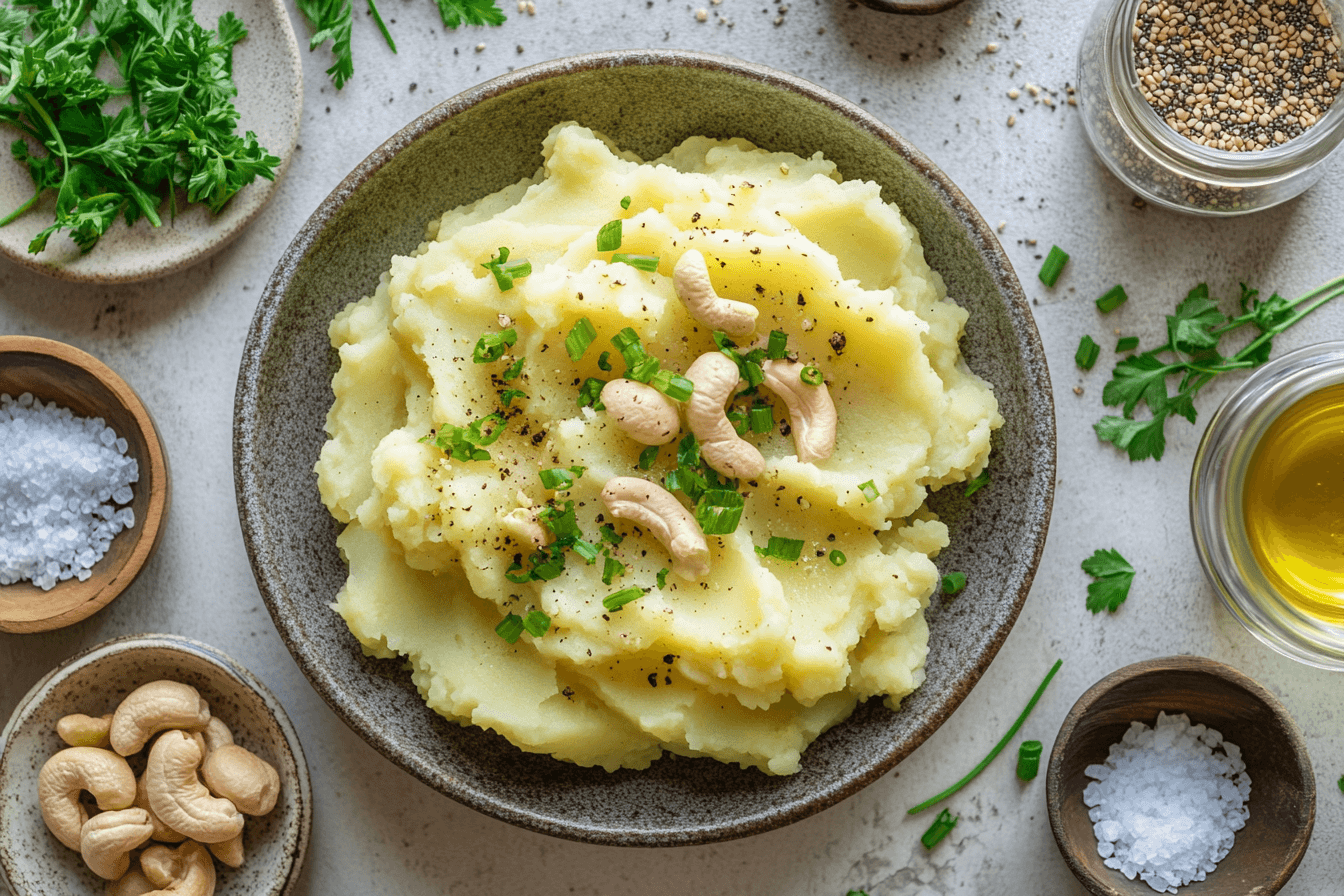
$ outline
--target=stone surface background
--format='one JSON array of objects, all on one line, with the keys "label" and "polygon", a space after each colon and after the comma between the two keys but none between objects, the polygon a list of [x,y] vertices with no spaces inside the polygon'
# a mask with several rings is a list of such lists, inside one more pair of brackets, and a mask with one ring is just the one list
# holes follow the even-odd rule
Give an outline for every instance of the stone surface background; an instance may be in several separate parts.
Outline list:
[{"label": "stone surface background", "polygon": [[[302,893],[704,894],[842,896],[852,887],[876,895],[1083,893],[1057,854],[1045,814],[1043,778],[1021,785],[1007,755],[948,804],[962,822],[932,853],[918,843],[931,817],[906,818],[904,809],[961,776],[999,738],[1057,655],[1065,665],[1023,732],[1050,747],[1062,716],[1085,689],[1108,671],[1142,658],[1189,652],[1229,662],[1279,694],[1308,739],[1317,775],[1319,804],[1314,840],[1285,896],[1335,892],[1344,855],[1344,716],[1339,676],[1294,663],[1261,646],[1219,607],[1197,564],[1189,532],[1186,498],[1191,461],[1205,421],[1236,382],[1216,383],[1200,397],[1200,424],[1172,423],[1165,460],[1132,465],[1091,433],[1109,368],[1111,328],[1156,342],[1176,301],[1200,280],[1230,300],[1240,280],[1293,297],[1344,270],[1344,163],[1335,158],[1321,182],[1297,201],[1246,218],[1215,222],[1134,205],[1133,195],[1094,162],[1076,109],[1065,103],[1089,6],[1074,0],[973,0],[932,17],[894,17],[838,0],[723,0],[699,23],[695,0],[535,0],[535,16],[505,0],[506,25],[446,32],[426,0],[381,0],[401,53],[390,54],[361,3],[356,3],[355,78],[339,93],[327,81],[328,52],[305,53],[306,104],[298,156],[272,202],[239,240],[208,262],[160,281],[113,289],[65,284],[0,260],[0,332],[39,335],[73,343],[105,360],[136,388],[157,418],[173,466],[175,501],[161,549],[139,581],[109,609],[74,627],[46,635],[0,635],[0,714],[6,715],[33,683],[66,656],[116,634],[173,631],[217,645],[243,662],[279,695],[299,730],[311,765],[317,812]],[[239,533],[232,481],[231,418],[238,359],[256,301],[281,252],[310,212],[355,164],[405,123],[443,99],[512,68],[579,52],[653,46],[707,50],[780,68],[846,96],[901,132],[939,164],[995,226],[1035,308],[1052,370],[1059,425],[1059,481],[1051,533],[1032,595],[996,662],[956,714],[897,770],[839,806],[781,830],[738,842],[663,851],[592,847],[514,829],[443,798],[387,762],[347,729],[309,687],[281,643],[256,590]],[[1116,547],[1140,570],[1129,599],[1113,617],[1087,613],[1081,560],[1099,547]],[[1344,301],[1320,312],[1277,343],[1276,352],[1344,335]],[[1072,253],[1072,262],[1053,291],[1034,277],[1052,242]],[[1082,333],[1091,333],[1108,349],[1090,374],[1076,369],[1072,357]],[[1120,281],[1132,300],[1102,320],[1091,300]],[[1029,81],[1055,100],[1053,109],[1029,96]],[[303,45],[308,32],[290,6]]]}]

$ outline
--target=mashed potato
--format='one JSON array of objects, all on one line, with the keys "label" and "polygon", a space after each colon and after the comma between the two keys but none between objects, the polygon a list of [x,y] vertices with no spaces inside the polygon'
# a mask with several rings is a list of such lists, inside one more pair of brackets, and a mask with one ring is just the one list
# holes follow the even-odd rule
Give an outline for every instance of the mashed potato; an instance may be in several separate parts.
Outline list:
[{"label": "mashed potato", "polygon": [[[991,431],[1002,423],[991,388],[966,368],[957,349],[967,312],[946,298],[941,278],[925,263],[918,233],[870,182],[843,181],[825,158],[766,152],[743,140],[693,138],[648,164],[585,128],[570,124],[551,130],[538,175],[441,217],[412,256],[394,258],[375,293],[341,311],[329,329],[341,360],[318,473],[322,498],[345,528],[338,541],[351,573],[334,606],[368,652],[381,657],[405,656],[428,706],[452,720],[497,731],[520,748],[588,766],[644,768],[664,752],[709,757],[777,774],[796,772],[806,745],[868,698],[883,696],[892,708],[923,681],[928,632],[922,613],[940,580],[931,558],[948,543],[946,527],[922,506],[928,490],[974,476],[987,464]],[[678,441],[662,446],[648,471],[639,466],[643,451],[604,410],[579,406],[582,383],[622,376],[624,365],[610,338],[629,326],[663,368],[679,373],[715,346],[709,328],[692,318],[672,288],[672,268],[688,248],[704,253],[718,295],[752,303],[759,311],[756,336],[787,332],[789,351],[824,374],[839,417],[833,455],[815,463],[800,463],[778,398],[771,432],[746,435],[765,455],[765,472],[736,486],[746,499],[740,523],[732,534],[707,537],[712,571],[695,583],[669,573],[669,551],[646,527],[610,517],[598,495],[611,477],[636,476],[662,483],[678,466]],[[584,543],[602,552],[590,565],[578,549],[565,549],[560,574],[528,581],[534,547],[519,524],[547,506],[563,513],[569,501]],[[484,420],[502,413],[502,434],[475,459],[455,460],[424,437]],[[656,272],[640,270],[596,250],[598,229],[615,218],[624,221],[620,252],[658,257]],[[532,268],[506,292],[485,266],[503,246]],[[540,613],[550,629],[509,642],[495,631],[506,617]],[[511,328],[518,338],[496,361],[474,361],[477,340]],[[566,351],[565,337],[586,317],[597,337],[576,363]],[[772,536],[804,542],[795,562],[761,554]],[[540,471],[572,468],[573,485],[559,492],[543,487]],[[602,600],[632,586],[643,595],[613,612]]]}]

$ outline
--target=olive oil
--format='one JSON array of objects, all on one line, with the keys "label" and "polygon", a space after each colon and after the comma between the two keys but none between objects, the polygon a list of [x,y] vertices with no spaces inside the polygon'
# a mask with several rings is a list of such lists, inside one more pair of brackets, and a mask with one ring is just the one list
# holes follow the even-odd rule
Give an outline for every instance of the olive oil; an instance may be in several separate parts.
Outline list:
[{"label": "olive oil", "polygon": [[1296,402],[1276,418],[1256,445],[1244,482],[1243,511],[1246,533],[1258,565],[1284,600],[1301,611],[1328,622],[1344,623],[1344,383],[1324,388]]}]

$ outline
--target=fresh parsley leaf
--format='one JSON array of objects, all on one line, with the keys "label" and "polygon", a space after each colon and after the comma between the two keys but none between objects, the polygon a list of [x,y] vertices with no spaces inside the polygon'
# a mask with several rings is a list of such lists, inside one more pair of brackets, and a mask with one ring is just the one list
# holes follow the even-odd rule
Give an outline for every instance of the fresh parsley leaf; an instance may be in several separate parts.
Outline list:
[{"label": "fresh parsley leaf", "polygon": [[1209,298],[1207,284],[1201,283],[1189,292],[1185,300],[1178,305],[1175,314],[1167,316],[1167,324],[1169,345],[1179,352],[1194,354],[1217,347],[1220,335],[1213,330],[1228,322],[1228,318],[1220,311],[1216,302]]},{"label": "fresh parsley leaf", "polygon": [[966,482],[964,493],[967,497],[971,496],[990,483],[990,475],[987,465],[974,477]]},{"label": "fresh parsley leaf", "polygon": [[1104,609],[1114,613],[1128,596],[1135,573],[1134,568],[1114,549],[1098,550],[1081,564],[1083,571],[1095,579],[1088,587],[1087,608],[1094,614]]},{"label": "fresh parsley leaf", "polygon": [[444,26],[449,29],[455,29],[463,24],[472,25],[501,25],[507,18],[492,0],[436,0]]}]

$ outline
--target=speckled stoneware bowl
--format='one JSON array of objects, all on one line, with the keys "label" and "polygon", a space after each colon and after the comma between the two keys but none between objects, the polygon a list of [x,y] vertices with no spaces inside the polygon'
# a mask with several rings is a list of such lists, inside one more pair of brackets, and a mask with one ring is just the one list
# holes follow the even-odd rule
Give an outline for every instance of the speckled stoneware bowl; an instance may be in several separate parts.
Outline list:
[{"label": "speckled stoneware bowl", "polygon": [[[164,276],[208,258],[236,238],[273,194],[293,155],[298,136],[303,104],[302,67],[298,44],[283,0],[194,0],[194,18],[204,27],[213,29],[222,13],[232,10],[248,28],[248,36],[233,48],[233,76],[239,92],[233,103],[239,114],[239,132],[255,131],[262,146],[281,159],[274,182],[259,178],[234,196],[217,217],[203,206],[191,205],[172,219],[162,208],[163,226],[155,228],[143,219],[130,228],[120,218],[91,252],[81,255],[77,246],[64,233],[54,236],[41,254],[30,254],[27,247],[35,235],[54,221],[55,197],[51,190],[34,208],[0,230],[0,254],[37,271],[62,279],[94,283],[128,283]],[[30,199],[34,186],[25,166],[16,163],[7,151],[0,158],[0,219]],[[0,137],[5,148],[21,134],[17,129],[0,125]]]},{"label": "speckled stoneware bowl", "polygon": [[879,11],[900,14],[927,15],[943,12],[959,4],[963,0],[857,0],[860,4]]},{"label": "speckled stoneware bowl", "polygon": [[[455,97],[411,123],[370,156],[322,203],[282,258],[261,300],[242,357],[235,423],[235,478],[244,537],[258,583],[282,637],[309,679],[345,721],[380,752],[434,788],[488,814],[543,833],[609,845],[678,845],[720,840],[769,830],[830,806],[883,775],[922,742],[955,710],[990,663],[1023,604],[1045,539],[1055,471],[1054,418],[1047,369],[1035,325],[1016,278],[993,233],[962,194],[926,157],[890,129],[847,101],[792,76],[738,60],[681,51],[622,51],[574,57],[521,69]],[[952,528],[952,544],[938,563],[967,571],[970,584],[954,601],[935,600],[928,614],[931,637],[927,682],[894,714],[874,701],[811,745],[796,776],[774,777],[705,759],[664,758],[645,771],[604,772],[521,752],[493,733],[450,723],[425,707],[401,661],[370,660],[329,605],[348,575],[335,544],[338,528],[319,500],[312,468],[321,448],[337,358],[327,339],[328,322],[341,307],[373,291],[391,256],[415,249],[430,218],[533,174],[541,163],[540,142],[552,124],[571,118],[600,131],[647,159],[657,157],[690,135],[743,136],[766,148],[809,155],[821,149],[846,177],[876,180],[920,230],[929,261],[971,314],[962,348],[971,367],[994,384],[1006,423],[996,437],[992,465],[994,484],[969,500],[950,488],[931,502]]]},{"label": "speckled stoneware bowl", "polygon": [[[306,853],[311,829],[312,797],[306,761],[296,733],[275,696],[245,668],[217,649],[183,637],[171,635],[137,635],[107,641],[65,662],[37,683],[19,703],[0,735],[0,879],[15,896],[86,896],[102,892],[106,882],[87,868],[79,854],[60,843],[44,824],[36,797],[38,772],[49,757],[65,746],[55,733],[56,720],[69,713],[97,715],[112,711],[124,696],[143,683],[163,678],[178,680],[196,687],[217,715],[230,726],[236,742],[271,763],[279,773],[282,788],[276,807],[268,816],[247,819],[244,834],[245,863],[238,869],[229,869],[216,862],[218,881],[215,896],[283,896],[294,891]],[[143,768],[143,752],[130,760],[137,773]]]}]

